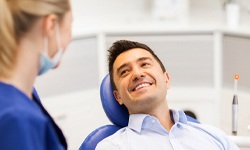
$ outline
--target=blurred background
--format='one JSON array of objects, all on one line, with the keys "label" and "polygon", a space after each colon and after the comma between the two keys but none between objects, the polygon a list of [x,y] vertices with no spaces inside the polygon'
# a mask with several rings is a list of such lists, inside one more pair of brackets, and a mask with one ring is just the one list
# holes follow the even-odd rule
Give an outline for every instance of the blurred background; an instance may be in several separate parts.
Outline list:
[{"label": "blurred background", "polygon": [[250,136],[250,79],[250,0],[187,0],[71,0],[74,18],[72,27],[73,35],[73,39],[66,52],[59,68],[39,77],[36,81],[35,86],[45,106],[52,115],[64,132],[69,144],[69,150],[74,150],[78,149],[83,141],[90,132],[103,125],[111,124],[106,117],[101,105],[99,94],[99,88],[101,81],[108,72],[107,65],[107,50],[114,41],[122,39],[133,40],[144,43],[153,49],[163,62],[169,73],[171,78],[171,88],[168,93],[167,98],[170,108],[188,110],[194,113],[200,122],[213,125],[221,129],[229,135],[231,135],[232,122],[232,103],[234,92],[234,76],[236,73],[240,74],[240,78],[238,82],[239,113],[238,124],[238,136]]}]

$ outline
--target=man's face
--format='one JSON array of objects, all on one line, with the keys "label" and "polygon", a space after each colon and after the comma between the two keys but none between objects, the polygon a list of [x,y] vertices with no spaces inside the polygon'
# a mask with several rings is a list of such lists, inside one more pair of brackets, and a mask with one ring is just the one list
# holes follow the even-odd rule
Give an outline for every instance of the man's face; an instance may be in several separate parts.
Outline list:
[{"label": "man's face", "polygon": [[113,67],[114,81],[117,88],[118,89],[114,91],[114,95],[119,103],[119,104],[123,104],[127,107],[130,114],[141,113],[147,113],[158,106],[164,101],[166,101],[167,88],[169,88],[169,78],[167,72],[164,73],[161,68],[159,63],[155,59],[149,52],[143,49],[139,48],[135,48],[124,52],[119,55],[114,62]]}]

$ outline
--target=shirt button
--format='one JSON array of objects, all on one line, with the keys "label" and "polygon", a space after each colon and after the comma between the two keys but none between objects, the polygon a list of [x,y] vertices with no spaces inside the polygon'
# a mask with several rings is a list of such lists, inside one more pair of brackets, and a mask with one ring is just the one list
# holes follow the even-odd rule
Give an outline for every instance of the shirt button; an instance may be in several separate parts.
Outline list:
[{"label": "shirt button", "polygon": [[151,120],[151,121],[154,125],[155,121],[155,120]]}]

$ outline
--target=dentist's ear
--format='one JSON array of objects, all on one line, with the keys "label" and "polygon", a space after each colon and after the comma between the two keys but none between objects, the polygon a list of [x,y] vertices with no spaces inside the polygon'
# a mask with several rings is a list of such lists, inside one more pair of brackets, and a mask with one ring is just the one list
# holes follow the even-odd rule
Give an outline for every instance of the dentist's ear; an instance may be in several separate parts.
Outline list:
[{"label": "dentist's ear", "polygon": [[116,90],[112,92],[114,93],[113,94],[118,103],[121,105],[123,104],[123,102],[118,91]]},{"label": "dentist's ear", "polygon": [[53,14],[50,14],[46,16],[44,20],[44,34],[47,34],[45,35],[49,37],[52,36],[54,33],[55,35],[56,26],[56,22],[57,24],[58,20],[57,16]]},{"label": "dentist's ear", "polygon": [[165,78],[167,85],[168,90],[170,87],[170,78],[168,73],[167,70],[164,74],[166,75],[166,78]]}]

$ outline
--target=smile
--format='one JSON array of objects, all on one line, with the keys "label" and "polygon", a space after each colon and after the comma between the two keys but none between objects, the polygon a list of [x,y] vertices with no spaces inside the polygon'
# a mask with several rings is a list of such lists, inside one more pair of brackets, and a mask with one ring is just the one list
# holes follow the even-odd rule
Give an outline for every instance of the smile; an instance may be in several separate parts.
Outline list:
[{"label": "smile", "polygon": [[151,84],[149,83],[142,83],[144,84],[140,84],[133,89],[133,91],[135,91],[142,88],[151,86]]}]

